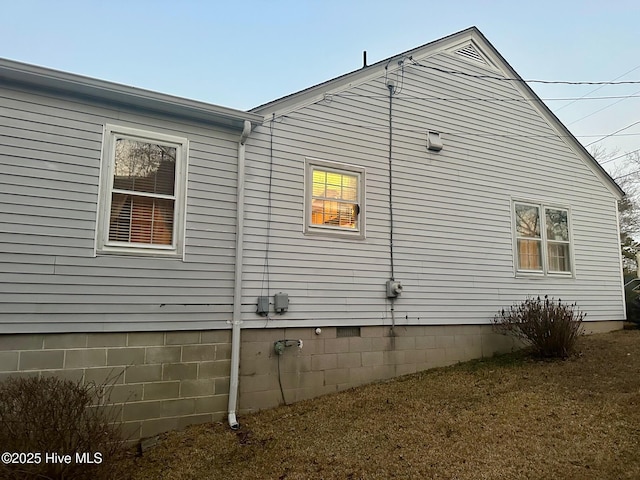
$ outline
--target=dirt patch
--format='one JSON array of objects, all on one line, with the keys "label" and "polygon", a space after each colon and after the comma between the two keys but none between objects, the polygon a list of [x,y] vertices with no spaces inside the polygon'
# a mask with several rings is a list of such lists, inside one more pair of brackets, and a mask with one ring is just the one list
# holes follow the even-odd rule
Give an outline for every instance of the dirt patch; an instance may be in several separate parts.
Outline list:
[{"label": "dirt patch", "polygon": [[431,478],[454,479],[573,479],[640,479],[640,330],[629,330],[580,338],[576,355],[565,361],[537,361],[515,354],[409,375],[393,381],[369,385],[320,398],[240,417],[242,428],[235,433],[222,423],[202,425],[163,435],[159,443],[140,458],[132,459],[131,471],[135,479],[177,479],[208,478],[243,479],[344,479]]}]

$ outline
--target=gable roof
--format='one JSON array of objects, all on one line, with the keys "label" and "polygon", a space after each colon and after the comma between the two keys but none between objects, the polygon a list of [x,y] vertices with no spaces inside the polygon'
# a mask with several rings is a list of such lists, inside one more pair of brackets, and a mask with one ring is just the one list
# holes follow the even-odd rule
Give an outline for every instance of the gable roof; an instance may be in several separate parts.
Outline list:
[{"label": "gable roof", "polygon": [[191,119],[236,130],[242,130],[245,119],[255,125],[263,122],[263,117],[256,114],[138,88],[78,75],[0,58],[0,85],[22,87],[26,86],[35,89],[64,95],[75,98],[132,107],[146,111],[183,118]]},{"label": "gable roof", "polygon": [[408,58],[416,59],[429,57],[443,51],[452,51],[495,71],[495,76],[511,79],[524,98],[532,99],[530,103],[548,123],[586,163],[617,198],[621,199],[625,193],[595,159],[520,76],[476,27],[471,27],[461,31],[391,57],[300,91],[258,106],[248,111],[265,115],[274,114],[278,116],[324,99],[327,94],[337,93],[384,74],[384,70],[396,59]]}]

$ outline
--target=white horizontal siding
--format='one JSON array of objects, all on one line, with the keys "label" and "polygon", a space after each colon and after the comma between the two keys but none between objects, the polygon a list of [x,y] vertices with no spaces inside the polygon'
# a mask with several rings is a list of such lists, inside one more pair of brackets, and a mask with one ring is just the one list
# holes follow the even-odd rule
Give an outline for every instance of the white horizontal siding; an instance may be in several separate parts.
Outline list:
[{"label": "white horizontal siding", "polygon": [[[3,174],[0,178],[0,285],[0,329],[3,333],[30,332],[149,330],[210,328],[227,328],[232,309],[235,244],[237,134],[181,120],[173,120],[111,106],[82,102],[16,89],[0,89],[0,162]],[[189,138],[189,148],[185,259],[109,255],[95,256],[94,249],[102,135],[105,122]]]},{"label": "white horizontal siding", "polygon": [[[554,130],[529,102],[464,100],[460,98],[524,100],[512,83],[457,76],[406,65],[400,91],[393,99],[393,181],[395,278],[403,282],[404,292],[394,305],[397,324],[488,323],[499,309],[530,295],[549,295],[579,304],[591,320],[623,319],[615,199],[599,178]],[[380,77],[284,115],[273,124],[273,174],[267,266],[266,270],[270,125],[257,128],[248,145],[243,314],[248,326],[353,325],[391,323],[390,303],[385,297],[385,282],[390,276],[388,182],[388,94],[382,72]],[[367,234],[365,241],[303,235],[304,157],[354,164],[366,168],[366,206]],[[511,199],[525,199],[570,208],[575,264],[574,277],[551,276],[535,278],[514,275]],[[264,319],[255,314],[256,297],[281,291],[290,294],[289,312]],[[443,52],[424,61],[435,67],[478,74],[490,73],[478,66]],[[426,151],[426,130],[441,131],[444,149],[437,153]]]}]

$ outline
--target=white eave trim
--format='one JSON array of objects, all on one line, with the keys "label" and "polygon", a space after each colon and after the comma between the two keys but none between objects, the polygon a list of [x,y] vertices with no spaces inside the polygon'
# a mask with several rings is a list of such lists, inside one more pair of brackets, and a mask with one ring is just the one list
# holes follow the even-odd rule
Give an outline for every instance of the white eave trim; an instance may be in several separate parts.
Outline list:
[{"label": "white eave trim", "polygon": [[[254,108],[250,111],[262,113],[268,118],[272,113],[279,117],[285,115],[366,82],[384,75],[386,65],[390,75],[400,68],[393,60],[411,56],[420,61],[443,52],[450,54],[466,44],[472,44],[489,64],[486,68],[494,68],[507,78],[521,78],[510,65],[475,26],[365,67]],[[588,166],[618,201],[624,196],[624,192],[573,135],[524,81],[514,81],[513,84],[523,97],[538,99],[528,101],[566,143]]]},{"label": "white eave trim", "polygon": [[264,117],[260,115],[202,102],[92,78],[0,58],[0,83],[9,83],[25,85],[45,90],[58,91],[76,96],[82,96],[94,99],[98,101],[104,100],[121,104],[134,106],[161,113],[186,117],[209,123],[214,123],[240,130],[244,129],[244,120],[248,121],[255,125],[262,123]]},{"label": "white eave trim", "polygon": [[379,61],[367,66],[285,96],[250,109],[250,112],[260,112],[269,118],[273,112],[276,116],[285,115],[290,112],[324,99],[326,95],[336,94],[384,75],[386,66],[389,74],[394,73],[401,68],[393,60],[411,57],[421,60],[437,54],[450,48],[454,45],[461,45],[475,38],[474,34],[477,30],[474,26],[464,30]]}]

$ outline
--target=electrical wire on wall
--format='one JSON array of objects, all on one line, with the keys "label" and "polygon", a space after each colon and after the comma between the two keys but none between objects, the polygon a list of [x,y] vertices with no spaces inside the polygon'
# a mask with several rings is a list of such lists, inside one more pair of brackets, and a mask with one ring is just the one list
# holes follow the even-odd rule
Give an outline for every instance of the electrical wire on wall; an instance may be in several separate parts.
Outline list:
[{"label": "electrical wire on wall", "polygon": [[[396,62],[400,68],[396,68],[395,73],[395,82],[398,87],[394,87],[393,95],[397,95],[401,93],[403,89],[404,85],[405,64],[405,60],[407,57],[403,56]],[[385,67],[385,72],[384,81],[385,85],[389,85],[389,77],[388,73],[389,66],[393,60],[393,58],[390,58],[387,63]],[[343,94],[339,93],[335,96],[343,96]],[[387,97],[385,95],[381,97]]]},{"label": "electrical wire on wall", "polygon": [[[520,98],[510,97],[442,97],[432,95],[424,96],[405,94],[400,97],[396,94],[397,100],[423,100],[445,102],[474,102],[521,103],[559,101],[572,101],[571,103],[578,101],[609,100],[618,99],[624,100],[634,98],[640,98],[640,91],[633,94],[625,95],[615,95],[584,97],[546,97],[542,98],[524,97]],[[387,99],[387,94],[375,94],[347,92],[347,93],[326,94],[324,101],[329,104],[334,98],[356,98]],[[557,109],[559,111],[562,107]]]},{"label": "electrical wire on wall", "polygon": [[[603,134],[583,135],[574,136],[572,135],[550,134],[546,135],[542,134],[502,133],[489,133],[458,130],[440,130],[440,132],[451,136],[455,136],[465,138],[501,138],[524,139],[559,138],[557,139],[576,138],[601,138]],[[310,124],[325,126],[339,125],[364,129],[371,131],[377,130],[378,131],[388,130],[388,126],[383,126],[379,124],[369,123],[358,123],[346,121],[319,119],[308,114],[304,113],[296,113],[295,117],[289,114],[280,117],[284,119],[303,121]],[[416,126],[416,128],[400,128],[396,126],[394,130],[403,132],[425,134],[429,131],[428,127]],[[630,133],[628,134],[610,134],[606,137],[640,136],[640,133]],[[398,99],[396,96],[396,103]]]},{"label": "electrical wire on wall", "polygon": [[389,133],[388,158],[389,182],[389,206],[390,226],[390,230],[389,234],[390,242],[389,248],[390,252],[390,264],[391,274],[390,279],[395,281],[394,260],[393,227],[394,227],[393,214],[393,180],[392,157],[393,128],[392,115],[392,103],[394,87],[390,82],[388,85],[389,93],[389,120],[388,129]]},{"label": "electrical wire on wall", "polygon": [[286,399],[282,382],[281,367],[281,358],[285,352],[287,347],[292,347],[297,346],[300,351],[303,347],[303,339],[282,339],[274,342],[274,349],[278,358],[277,369],[278,367],[278,381],[281,394],[284,405],[289,405]]},{"label": "electrical wire on wall", "polygon": [[[267,195],[267,218],[266,235],[263,271],[260,296],[264,296],[265,284],[266,282],[266,297],[270,298],[270,276],[269,263],[270,245],[272,214],[272,195],[273,173],[273,163],[274,159],[273,150],[273,134],[275,119],[275,113],[273,113],[269,126],[270,137],[269,146],[269,175]],[[265,327],[266,327],[270,319],[267,312]]]},{"label": "electrical wire on wall", "polygon": [[[566,85],[592,85],[600,86],[582,97],[539,99],[541,98],[460,98],[418,97],[407,95],[400,97],[407,100],[418,99],[441,101],[505,102],[525,102],[564,101],[570,100],[573,102],[558,109],[562,109],[576,101],[585,100],[619,99],[622,101],[629,98],[636,98],[639,92],[629,95],[598,97],[587,96],[605,86],[612,86],[640,84],[640,80],[624,81],[617,80],[640,68],[640,65],[611,81],[575,81],[553,80],[525,79],[518,77],[504,77],[493,75],[472,74],[467,72],[442,68],[432,65],[427,65],[418,61],[411,56],[402,55],[397,62],[399,68],[395,68],[396,82],[400,86],[394,94],[396,95],[403,90],[406,65],[453,76],[460,76],[482,80],[521,83],[532,83]],[[338,91],[326,92],[322,100],[318,102],[337,97],[345,97],[354,96],[368,98],[376,98],[385,95],[371,95]],[[385,66],[384,80],[387,85],[389,78],[389,67],[395,58],[389,58]],[[288,113],[304,108],[308,104],[302,104]],[[289,114],[281,114],[277,116],[286,118]]]},{"label": "electrical wire on wall", "polygon": [[[389,91],[389,111],[388,134],[389,140],[388,159],[389,181],[389,215],[390,219],[389,242],[390,266],[390,277],[391,281],[395,281],[394,250],[394,240],[393,235],[394,231],[393,204],[393,166],[392,162],[393,144],[393,104],[394,86],[393,82],[386,80],[386,84]],[[393,296],[390,300],[390,308],[392,323],[391,331],[392,337],[394,336],[395,322],[395,299]]]},{"label": "electrical wire on wall", "polygon": [[[600,82],[582,81],[540,80],[503,77],[492,75],[478,75],[456,70],[449,70],[421,63],[410,56],[401,56],[397,62],[399,68],[395,68],[395,74],[396,84],[400,86],[393,93],[397,100],[407,101],[422,100],[441,102],[491,102],[504,103],[558,101],[566,101],[616,99],[621,101],[632,98],[637,98],[640,91],[630,95],[624,95],[600,97],[584,97],[554,98],[542,99],[538,98],[480,97],[465,97],[459,98],[431,96],[416,96],[408,94],[398,95],[403,90],[406,65],[427,69],[454,76],[461,76],[478,79],[510,82],[579,85],[596,85],[601,87],[613,85],[640,84],[640,81],[617,81],[621,76],[613,80]],[[558,134],[546,135],[529,135],[522,133],[505,134],[500,133],[461,132],[440,132],[460,137],[471,138],[515,138],[520,139],[529,138],[537,140],[541,138],[574,138],[574,136]],[[371,94],[340,92],[329,92],[319,102],[330,102],[335,98],[361,97],[366,98],[384,98],[385,94]],[[380,129],[381,125],[371,124],[356,124],[351,122],[331,121],[320,119],[305,119],[306,122],[321,125],[345,125],[374,130]],[[395,58],[390,58],[385,65],[384,81],[386,86],[394,73],[389,73],[389,68]],[[272,117],[271,124],[276,118],[291,119],[294,111],[298,114],[303,114],[297,109]],[[395,129],[410,132],[427,133],[424,128],[409,129],[405,128]],[[575,138],[599,137],[602,135],[580,135]],[[609,136],[634,136],[639,134],[613,134]],[[627,74],[640,67],[639,65]]]},{"label": "electrical wire on wall", "polygon": [[277,363],[278,375],[278,380],[280,391],[284,405],[289,405],[289,404],[286,400],[284,392],[283,383],[282,385],[281,366],[281,359],[282,355],[278,353],[277,357],[278,357]]}]

